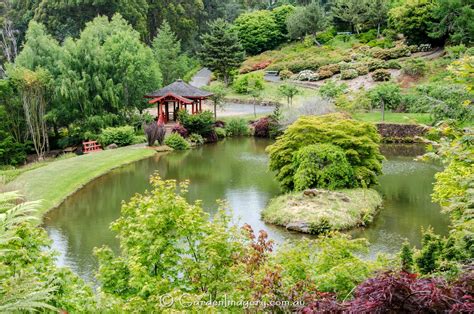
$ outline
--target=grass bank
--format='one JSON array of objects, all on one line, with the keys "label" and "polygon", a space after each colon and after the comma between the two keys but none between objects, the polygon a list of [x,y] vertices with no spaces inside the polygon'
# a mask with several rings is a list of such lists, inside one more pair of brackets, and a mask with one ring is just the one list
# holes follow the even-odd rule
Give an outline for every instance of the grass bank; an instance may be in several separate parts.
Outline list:
[{"label": "grass bank", "polygon": [[142,147],[130,146],[112,150],[108,150],[75,157],[66,159],[53,161],[39,167],[24,172],[6,185],[6,190],[18,190],[25,196],[27,200],[42,200],[41,206],[38,212],[41,215],[53,208],[58,206],[70,195],[92,180],[104,174],[117,167],[154,155],[156,152],[152,149]]},{"label": "grass bank", "polygon": [[[385,112],[385,118],[383,122],[390,123],[395,123],[418,124],[423,124],[430,125],[433,121],[429,113],[405,113],[389,112]],[[381,112],[370,112],[366,113],[357,113],[351,114],[355,119],[366,122],[371,122],[375,123],[382,122],[382,116]]]},{"label": "grass bank", "polygon": [[270,223],[286,227],[288,229],[306,233],[317,234],[332,230],[345,230],[370,223],[373,219],[378,209],[382,204],[382,199],[376,190],[368,189],[357,189],[333,191],[315,189],[302,192],[296,192],[279,196],[273,199],[270,203],[268,207],[263,210],[262,217],[264,221]]}]

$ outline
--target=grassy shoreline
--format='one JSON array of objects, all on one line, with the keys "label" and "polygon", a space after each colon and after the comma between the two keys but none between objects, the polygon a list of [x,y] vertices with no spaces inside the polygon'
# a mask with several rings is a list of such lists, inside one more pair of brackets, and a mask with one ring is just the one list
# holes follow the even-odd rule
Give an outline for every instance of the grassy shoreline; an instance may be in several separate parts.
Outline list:
[{"label": "grassy shoreline", "polygon": [[6,185],[4,189],[19,191],[28,201],[38,200],[42,200],[38,213],[41,216],[50,210],[58,206],[68,197],[93,180],[105,174],[114,169],[133,162],[150,157],[156,154],[155,150],[149,148],[133,146],[129,146],[112,150],[107,150],[71,158],[51,162],[46,165],[23,173]]},{"label": "grassy shoreline", "polygon": [[377,191],[370,189],[365,189],[359,188],[357,189],[331,191],[318,189],[308,190],[304,192],[295,192],[279,196],[271,200],[270,204],[262,211],[262,219],[266,222],[282,226],[288,229],[305,233],[316,234],[322,233],[333,230],[343,231],[360,226],[366,225],[372,221],[382,204],[382,198]]}]

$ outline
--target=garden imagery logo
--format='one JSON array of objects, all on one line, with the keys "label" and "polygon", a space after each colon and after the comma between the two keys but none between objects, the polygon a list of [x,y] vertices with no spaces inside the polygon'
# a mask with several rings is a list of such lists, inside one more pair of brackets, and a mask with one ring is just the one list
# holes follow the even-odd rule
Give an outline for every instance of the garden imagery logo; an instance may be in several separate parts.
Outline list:
[{"label": "garden imagery logo", "polygon": [[170,294],[166,294],[159,297],[159,305],[166,308],[175,307],[191,308],[194,307],[208,307],[227,308],[236,307],[246,309],[258,307],[262,308],[275,307],[301,307],[306,304],[302,301],[291,301],[287,300],[275,301],[264,301],[232,300],[225,294],[221,300],[213,300],[212,296],[209,300],[195,300],[191,294],[184,294],[176,296]]}]

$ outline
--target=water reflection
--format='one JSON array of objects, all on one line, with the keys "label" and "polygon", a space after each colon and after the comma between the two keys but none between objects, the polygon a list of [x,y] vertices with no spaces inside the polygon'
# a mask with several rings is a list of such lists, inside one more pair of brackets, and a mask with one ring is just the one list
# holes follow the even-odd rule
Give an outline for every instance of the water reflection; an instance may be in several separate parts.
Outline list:
[{"label": "water reflection", "polygon": [[[157,156],[122,167],[92,182],[64,202],[62,206],[50,212],[45,219],[45,227],[54,243],[54,248],[61,253],[58,263],[70,266],[85,279],[92,280],[97,265],[92,253],[93,248],[108,245],[118,252],[118,244],[114,234],[109,229],[110,223],[119,217],[121,201],[128,199],[134,194],[149,188],[148,177],[156,171],[165,179],[190,180],[189,201],[201,200],[206,211],[213,213],[217,210],[216,199],[226,200],[236,221],[251,224],[255,230],[264,229],[278,242],[288,238],[300,237],[300,234],[289,232],[282,228],[266,224],[260,218],[260,212],[272,197],[278,195],[280,191],[272,173],[267,170],[267,157],[264,148],[272,142],[267,140],[250,138],[235,139],[189,151]],[[384,175],[380,177],[380,184],[378,188],[385,198],[385,205],[370,228],[353,231],[352,235],[367,237],[372,243],[372,252],[396,252],[399,248],[401,238],[407,238],[418,244],[420,239],[420,226],[433,226],[437,232],[447,233],[448,219],[440,213],[439,207],[430,201],[434,173],[440,170],[434,166],[413,161],[413,157],[421,152],[416,146],[387,146],[382,149],[388,159],[384,163]]]}]

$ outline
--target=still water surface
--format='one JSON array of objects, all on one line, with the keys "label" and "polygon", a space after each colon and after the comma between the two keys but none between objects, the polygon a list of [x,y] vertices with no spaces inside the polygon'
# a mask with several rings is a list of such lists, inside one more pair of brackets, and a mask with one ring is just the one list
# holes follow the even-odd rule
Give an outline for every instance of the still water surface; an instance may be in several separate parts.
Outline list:
[{"label": "still water surface", "polygon": [[[123,167],[113,171],[89,184],[69,198],[58,208],[48,213],[45,219],[45,227],[53,242],[53,248],[60,252],[58,263],[69,266],[87,280],[92,280],[97,264],[92,254],[93,248],[107,245],[118,251],[118,242],[109,228],[110,223],[119,217],[121,202],[130,198],[133,194],[149,188],[148,177],[157,171],[164,179],[190,180],[188,200],[202,200],[204,209],[212,214],[217,208],[216,199],[226,200],[235,218],[240,224],[249,223],[255,230],[264,229],[278,242],[288,238],[294,238],[303,236],[272,225],[265,224],[260,218],[260,212],[271,198],[279,194],[280,190],[272,173],[267,170],[267,156],[264,148],[272,142],[268,140],[251,138],[227,139],[219,144],[206,145],[198,149],[155,156]],[[435,172],[441,170],[435,166],[413,161],[413,157],[422,152],[416,146],[385,146],[383,152],[387,159],[384,163],[384,174],[380,178],[379,190],[385,198],[384,207],[370,227],[350,232],[354,237],[366,237],[371,243],[371,255],[377,252],[396,253],[403,238],[408,238],[412,243],[419,244],[421,227],[433,226],[435,231],[446,235],[449,222],[446,216],[440,213],[440,207],[430,201]]]}]

